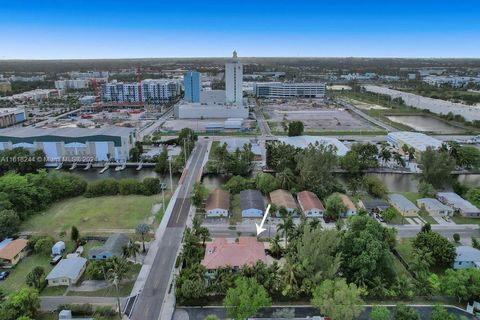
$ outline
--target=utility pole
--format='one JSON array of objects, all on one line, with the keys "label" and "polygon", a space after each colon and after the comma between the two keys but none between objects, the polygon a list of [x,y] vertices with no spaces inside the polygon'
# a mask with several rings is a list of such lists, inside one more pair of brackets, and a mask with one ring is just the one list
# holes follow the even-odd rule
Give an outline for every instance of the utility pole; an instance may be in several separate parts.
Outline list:
[{"label": "utility pole", "polygon": [[166,187],[166,184],[165,183],[161,183],[160,185],[162,193],[162,210],[164,214],[165,212],[165,202],[164,191]]}]

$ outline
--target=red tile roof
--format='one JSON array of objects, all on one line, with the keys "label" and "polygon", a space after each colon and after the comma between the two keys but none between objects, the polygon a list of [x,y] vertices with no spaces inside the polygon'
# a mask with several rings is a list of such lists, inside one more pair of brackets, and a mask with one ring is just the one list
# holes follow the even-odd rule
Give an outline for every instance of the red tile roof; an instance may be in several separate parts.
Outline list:
[{"label": "red tile roof", "polygon": [[23,239],[17,239],[12,241],[7,245],[4,248],[0,249],[0,259],[9,260],[13,260],[15,256],[16,256],[21,252],[24,250],[27,245],[27,240]]},{"label": "red tile roof", "polygon": [[324,207],[319,198],[313,193],[309,191],[302,191],[297,194],[297,198],[300,205],[303,211],[304,210],[319,209],[324,210]]},{"label": "red tile roof", "polygon": [[241,267],[245,265],[253,265],[260,261],[266,262],[266,257],[263,243],[258,242],[256,237],[240,237],[238,243],[234,242],[229,242],[224,238],[217,238],[212,242],[207,244],[204,258],[201,264],[209,270],[216,269],[223,267]]}]

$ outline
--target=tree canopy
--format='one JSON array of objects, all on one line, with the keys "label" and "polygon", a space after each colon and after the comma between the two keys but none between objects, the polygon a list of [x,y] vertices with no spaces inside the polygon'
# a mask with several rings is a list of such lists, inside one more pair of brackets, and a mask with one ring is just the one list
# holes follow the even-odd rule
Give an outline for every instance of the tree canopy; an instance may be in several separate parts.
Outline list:
[{"label": "tree canopy", "polygon": [[228,289],[223,304],[227,311],[228,316],[237,320],[244,320],[251,316],[261,307],[267,307],[271,305],[271,300],[263,286],[261,285],[253,278],[240,277],[235,280],[234,287]]}]

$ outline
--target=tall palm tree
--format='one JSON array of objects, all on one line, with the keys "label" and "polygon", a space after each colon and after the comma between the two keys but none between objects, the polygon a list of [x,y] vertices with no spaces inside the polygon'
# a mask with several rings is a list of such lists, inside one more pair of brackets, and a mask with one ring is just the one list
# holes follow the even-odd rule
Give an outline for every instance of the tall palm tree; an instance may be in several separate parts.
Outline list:
[{"label": "tall palm tree", "polygon": [[298,292],[298,277],[299,265],[291,259],[287,259],[282,269],[283,273],[284,286],[282,293],[284,296],[288,296],[292,293],[294,294]]},{"label": "tall palm tree", "polygon": [[132,241],[131,241],[121,249],[123,249],[123,255],[125,258],[129,258],[133,257],[136,264],[136,257],[140,252],[140,246],[139,244]]},{"label": "tall palm tree", "polygon": [[271,255],[275,258],[280,258],[283,252],[283,250],[279,243],[280,241],[280,236],[277,234],[272,238],[270,240],[270,249]]},{"label": "tall palm tree", "polygon": [[121,308],[119,290],[118,286],[120,281],[121,281],[127,272],[128,268],[126,260],[117,258],[112,258],[109,268],[105,273],[107,281],[111,283],[115,286],[116,294],[117,301],[118,313],[120,320],[122,317],[121,312]]},{"label": "tall palm tree", "polygon": [[287,248],[288,242],[288,237],[290,233],[290,231],[294,228],[294,224],[293,219],[291,215],[288,214],[282,217],[283,222],[278,225],[277,227],[277,231],[281,232],[284,234],[285,238],[285,245]]},{"label": "tall palm tree", "polygon": [[384,164],[390,160],[392,156],[391,153],[387,148],[383,147],[382,148],[380,154],[380,158],[382,159],[382,163]]},{"label": "tall palm tree", "polygon": [[280,188],[288,190],[293,187],[295,180],[295,176],[291,169],[289,168],[285,168],[284,170],[277,175],[277,178],[279,185]]}]

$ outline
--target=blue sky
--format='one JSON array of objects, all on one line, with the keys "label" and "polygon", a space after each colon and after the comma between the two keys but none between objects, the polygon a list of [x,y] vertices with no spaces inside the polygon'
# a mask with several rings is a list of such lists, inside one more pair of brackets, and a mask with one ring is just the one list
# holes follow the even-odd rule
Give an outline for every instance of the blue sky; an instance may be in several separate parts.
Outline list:
[{"label": "blue sky", "polygon": [[332,1],[277,0],[207,1],[154,1],[66,0],[58,1],[0,0],[0,59],[97,58],[176,57],[214,57],[229,56],[234,48],[240,56],[343,57],[480,57],[480,1],[405,0],[401,1]]}]

